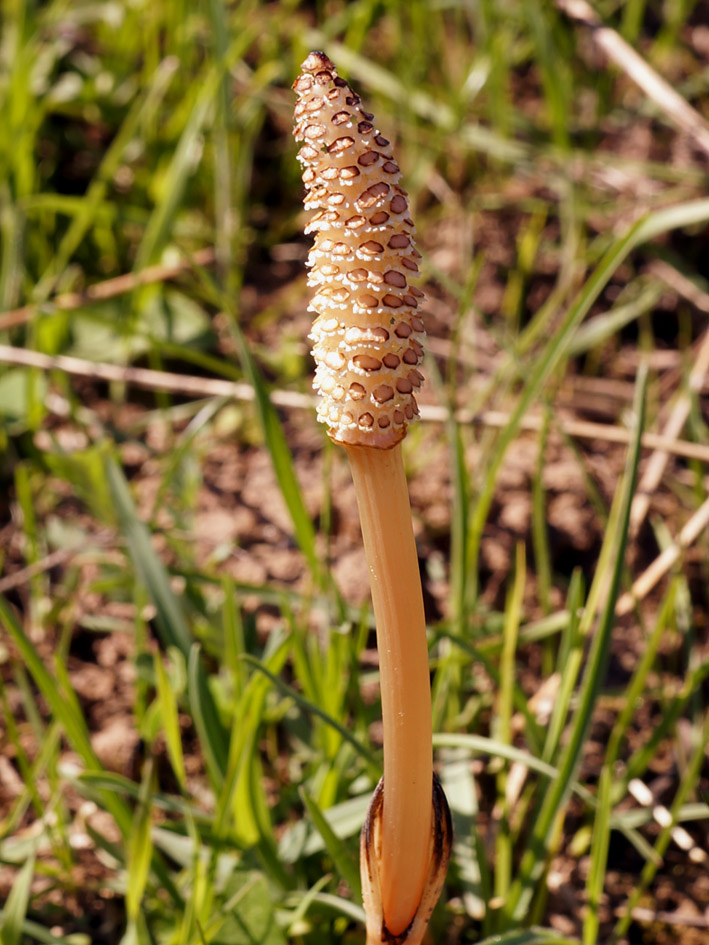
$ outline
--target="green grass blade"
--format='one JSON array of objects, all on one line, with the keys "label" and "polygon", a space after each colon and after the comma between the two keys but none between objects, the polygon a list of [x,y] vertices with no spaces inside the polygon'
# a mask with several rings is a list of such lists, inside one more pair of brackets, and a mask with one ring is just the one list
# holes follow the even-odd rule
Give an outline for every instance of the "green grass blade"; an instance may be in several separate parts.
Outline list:
[{"label": "green grass blade", "polygon": [[626,783],[633,778],[642,776],[663,741],[673,729],[693,694],[697,692],[703,683],[709,676],[709,663],[705,663],[688,672],[679,693],[669,700],[662,717],[645,744],[641,745],[628,759],[624,776]]},{"label": "green grass blade", "polygon": [[48,297],[58,276],[62,273],[94,222],[97,213],[105,198],[128,145],[134,140],[145,117],[154,112],[165,95],[178,68],[178,64],[173,57],[166,57],[160,62],[151,81],[132,106],[105,155],[83,200],[77,204],[78,210],[60,243],[50,265],[42,275],[33,294],[35,302],[41,303]]},{"label": "green grass blade", "polygon": [[612,772],[607,765],[602,770],[597,792],[598,804],[594,818],[588,877],[586,882],[587,906],[583,926],[583,945],[593,945],[597,942],[600,925],[599,911],[605,883],[607,860],[610,841],[612,799],[611,795],[612,781]]},{"label": "green grass blade", "polygon": [[[341,839],[352,838],[359,834],[371,801],[371,791],[364,794],[348,798],[323,811],[322,815],[335,835]],[[279,841],[279,854],[282,861],[287,864],[296,864],[301,857],[308,857],[326,849],[321,833],[314,831],[308,831],[306,822],[302,819],[290,825],[283,833]]]},{"label": "green grass blade", "polygon": [[[450,549],[450,604],[451,624],[460,638],[467,638],[466,584],[467,566],[467,541],[469,510],[469,479],[465,463],[465,453],[462,432],[451,408],[446,424],[446,431],[449,449],[453,492]],[[434,728],[444,728],[456,718],[460,710],[460,683],[461,667],[448,641],[441,641],[438,650],[438,659],[432,690],[432,715]],[[435,363],[431,370],[435,377],[438,373]]]},{"label": "green grass blade", "polygon": [[297,934],[298,929],[304,920],[311,905],[315,903],[320,892],[332,878],[328,873],[318,879],[314,885],[303,894],[290,919],[288,933],[293,935]]},{"label": "green grass blade", "polygon": [[[67,778],[82,794],[94,793],[99,789],[105,789],[126,797],[136,802],[140,795],[140,785],[126,777],[112,772],[104,771],[85,771],[75,778]],[[152,807],[171,814],[178,814],[189,820],[205,826],[211,822],[210,815],[178,796],[161,793],[153,793],[151,797]]]},{"label": "green grass blade", "polygon": [[163,646],[178,648],[189,665],[189,696],[193,714],[199,726],[202,742],[213,778],[221,781],[226,769],[227,749],[227,737],[207,682],[207,674],[197,652],[193,650],[194,640],[181,607],[171,588],[167,570],[153,549],[148,528],[139,519],[124,475],[111,456],[106,458],[106,475],[114,500],[121,529],[126,539],[135,569],[157,610],[157,624]]},{"label": "green grass blade", "polygon": [[162,659],[161,654],[156,652],[153,661],[156,682],[157,696],[168,755],[174,772],[181,788],[185,789],[187,780],[185,768],[179,719],[177,700],[169,681]]},{"label": "green grass blade", "polygon": [[188,690],[193,719],[199,736],[199,740],[214,784],[221,785],[227,770],[228,748],[227,736],[209,687],[208,675],[200,656],[200,646],[195,643],[191,649],[188,660]]},{"label": "green grass blade", "polygon": [[582,602],[582,577],[577,571],[573,576],[568,595],[568,607],[569,619],[563,633],[558,655],[556,671],[560,678],[560,686],[554,704],[548,726],[542,757],[547,761],[552,762],[556,759],[561,738],[567,719],[573,692],[583,660],[583,638],[579,631],[579,612]]},{"label": "green grass blade", "polygon": [[352,745],[358,754],[376,771],[379,767],[373,755],[357,739],[346,727],[330,716],[318,706],[306,699],[284,681],[270,671],[256,659],[246,654],[244,659],[262,673],[278,688],[286,695],[291,698],[308,713],[316,716],[332,727],[347,742]]},{"label": "green grass blade", "polygon": [[45,927],[39,923],[29,920],[25,920],[22,924],[22,933],[33,941],[44,943],[44,945],[75,945],[76,939],[70,935],[64,937],[55,935]]},{"label": "green grass blade", "polygon": [[[463,733],[434,733],[433,740],[434,748],[447,748],[464,749],[472,753],[488,755],[508,761],[518,763],[552,781],[559,779],[559,769],[554,766],[543,761],[529,752],[488,737]],[[571,790],[587,803],[593,803],[593,794],[577,782],[573,782]]]},{"label": "green grass blade", "polygon": [[[512,688],[512,697],[515,709],[525,718],[525,737],[531,749],[536,752],[541,752],[541,729],[533,713],[529,708],[527,696],[516,682]],[[482,647],[471,645],[467,639],[444,633],[444,637],[482,666],[493,681],[497,690],[501,687],[501,672],[497,664],[487,657]],[[518,639],[522,638],[518,630]]]},{"label": "green grass blade", "polygon": [[[43,664],[31,642],[17,621],[9,605],[0,596],[0,620],[4,625],[20,654],[24,663],[50,708],[53,718],[57,720],[62,727],[69,742],[87,767],[98,769],[102,768],[93,750],[85,719],[75,711],[73,702],[64,698],[56,683]],[[129,828],[130,816],[128,809],[116,798],[105,796],[103,800],[104,805],[115,818],[124,835]]]},{"label": "green grass blade", "polygon": [[484,484],[471,518],[468,563],[472,577],[469,592],[473,601],[477,595],[476,579],[481,538],[497,485],[498,474],[508,448],[518,432],[520,423],[552,372],[567,354],[576,330],[619,266],[637,246],[672,229],[699,224],[709,219],[709,199],[688,202],[648,215],[633,225],[626,234],[612,245],[589,278],[541,355],[534,361],[529,378],[505,428],[500,435],[486,474]]},{"label": "green grass blade", "polygon": [[[526,575],[524,543],[517,544],[514,581],[509,593],[505,609],[506,618],[503,634],[503,647],[500,659],[500,686],[494,732],[498,740],[505,745],[512,744],[512,730],[511,726],[515,680],[515,657]],[[513,853],[510,826],[510,812],[507,800],[507,770],[505,766],[497,775],[497,803],[498,817],[495,852],[494,895],[505,900],[511,879]]]},{"label": "green grass blade", "polygon": [[25,862],[14,881],[10,893],[0,916],[0,945],[20,945],[23,927],[30,899],[31,887],[34,874],[35,854],[33,853]]},{"label": "green grass blade", "polygon": [[552,581],[552,570],[547,519],[547,512],[543,482],[548,436],[550,409],[546,407],[539,439],[539,453],[531,486],[532,494],[531,524],[533,549],[539,600],[544,613],[548,615],[551,611],[550,597]]},{"label": "green grass blade", "polygon": [[[306,559],[315,584],[321,589],[327,584],[316,544],[316,534],[314,525],[307,510],[301,489],[296,476],[292,457],[280,419],[270,399],[264,379],[238,323],[232,300],[222,291],[206,271],[200,270],[201,281],[207,295],[212,301],[231,315],[229,328],[234,340],[243,372],[254,391],[254,401],[264,438],[281,494],[288,510],[293,525],[295,538]],[[344,614],[343,605],[339,603],[339,611]]]},{"label": "green grass blade", "polygon": [[[199,91],[186,124],[163,179],[161,189],[161,197],[150,217],[136,255],[134,270],[139,270],[155,262],[166,243],[189,178],[195,170],[195,155],[200,153],[199,139],[212,112],[221,77],[221,71],[211,65],[195,84]],[[194,94],[194,86],[188,90],[188,95]]]},{"label": "green grass blade", "polygon": [[146,762],[140,789],[138,806],[135,813],[128,842],[127,861],[126,909],[129,923],[133,924],[137,923],[142,899],[148,878],[153,846],[151,832],[151,797],[153,789],[154,769],[152,758]]},{"label": "green grass blade", "polygon": [[529,908],[534,886],[544,870],[548,838],[571,788],[606,667],[614,616],[615,603],[619,592],[629,525],[630,510],[636,481],[644,423],[647,380],[647,370],[644,366],[639,373],[634,404],[635,431],[633,441],[630,447],[620,494],[620,521],[615,543],[615,554],[604,609],[591,644],[572,727],[559,767],[559,776],[544,795],[527,847],[521,861],[518,875],[511,889],[505,908],[507,922],[520,921]]},{"label": "green grass blade", "polygon": [[637,297],[625,304],[617,306],[610,311],[593,317],[583,324],[575,334],[569,348],[569,356],[576,357],[585,353],[595,347],[600,347],[628,324],[655,307],[663,291],[662,286],[651,284],[644,287]]},{"label": "green grass blade", "polygon": [[277,842],[270,808],[266,798],[264,782],[264,768],[260,754],[256,749],[249,754],[245,785],[247,789],[245,795],[253,815],[254,822],[258,835],[256,847],[265,873],[274,884],[285,890],[293,887],[293,879],[279,859]]},{"label": "green grass blade", "polygon": [[453,498],[452,507],[455,511],[451,523],[451,548],[450,555],[452,624],[461,636],[465,636],[466,618],[464,588],[468,565],[466,555],[469,512],[470,483],[465,461],[465,450],[460,425],[456,423],[451,409],[446,425],[446,430],[450,453],[450,463],[452,471]]},{"label": "green grass blade", "polygon": [[555,26],[558,14],[554,7],[538,0],[524,0],[524,8],[534,45],[551,127],[552,137],[556,146],[564,152],[569,151],[569,108],[573,93],[571,86],[572,76],[565,59],[560,53],[554,41]]},{"label": "green grass blade", "polygon": [[223,597],[222,622],[224,641],[224,664],[230,675],[235,692],[235,699],[240,697],[246,684],[244,667],[241,658],[246,649],[244,634],[244,625],[240,611],[237,605],[237,594],[234,581],[226,575],[222,580]]},{"label": "green grass blade", "polygon": [[[583,934],[584,945],[593,945],[597,940],[600,926],[599,909],[605,881],[610,834],[612,828],[623,829],[627,827],[622,814],[615,818],[611,814],[614,796],[618,794],[618,788],[626,791],[627,777],[620,782],[614,781],[614,768],[622,740],[630,723],[648,674],[653,664],[674,605],[674,590],[677,585],[672,585],[670,592],[666,597],[642,657],[625,692],[626,702],[616,721],[610,736],[599,783],[597,812],[595,817],[588,878],[586,884],[588,908],[584,919]],[[641,851],[645,860],[659,865],[656,861],[660,859],[655,850],[648,846]]]},{"label": "green grass blade", "polygon": [[578,940],[567,937],[546,929],[538,929],[532,928],[524,931],[512,931],[499,935],[494,935],[479,941],[476,945],[579,945]]},{"label": "green grass blade", "polygon": [[628,731],[633,716],[640,701],[647,682],[648,676],[654,664],[662,638],[671,622],[671,617],[675,603],[677,583],[672,583],[663,601],[653,628],[648,639],[642,656],[624,693],[625,703],[617,717],[609,738],[605,762],[609,767],[613,766],[620,753],[621,744]]},{"label": "green grass blade", "polygon": [[176,647],[187,660],[194,641],[181,607],[171,588],[167,570],[153,549],[148,528],[139,518],[125,477],[113,457],[107,457],[105,463],[105,473],[115,505],[120,527],[127,542],[132,561],[139,577],[146,588],[157,610],[157,623],[164,648]]},{"label": "green grass blade", "polygon": [[486,918],[486,904],[491,897],[490,869],[482,837],[477,828],[479,811],[477,790],[471,764],[466,751],[448,749],[441,752],[440,779],[450,806],[453,823],[453,860],[458,881],[462,884],[462,897],[468,914],[478,920]]},{"label": "green grass blade", "polygon": [[306,559],[315,583],[320,588],[323,584],[322,566],[316,545],[315,529],[309,514],[296,476],[291,453],[278,415],[270,400],[264,381],[241,332],[235,327],[241,365],[247,378],[255,391],[255,402],[265,441],[282,496],[290,514],[296,540]]},{"label": "green grass blade", "polygon": [[677,822],[678,813],[685,802],[687,795],[696,789],[706,756],[706,747],[709,743],[709,712],[705,713],[703,724],[695,726],[693,733],[693,749],[678,787],[670,811],[670,819],[662,828],[654,847],[656,858],[647,861],[641,873],[640,878],[625,906],[623,914],[616,925],[608,945],[613,945],[625,935],[632,920],[633,911],[654,878],[659,867],[663,862],[663,857],[671,839],[672,829]]},{"label": "green grass blade", "polygon": [[[235,823],[234,828],[238,837],[245,841],[253,842],[257,831],[256,819],[252,811],[244,807],[243,800],[247,790],[249,755],[254,749],[258,728],[262,724],[264,712],[263,707],[269,681],[261,675],[253,674],[246,684],[237,704],[230,738],[227,768],[218,796],[214,819],[215,833],[219,836],[225,835],[229,824],[228,818],[229,812],[233,811]],[[290,652],[291,641],[289,636],[273,633],[269,639],[262,661],[274,674],[280,672]],[[242,651],[240,661],[244,662]]]},{"label": "green grass blade", "polygon": [[361,900],[361,883],[358,864],[353,857],[349,848],[334,832],[326,819],[315,802],[311,799],[306,791],[301,789],[299,793],[302,801],[306,807],[340,875],[348,884],[357,900]]}]

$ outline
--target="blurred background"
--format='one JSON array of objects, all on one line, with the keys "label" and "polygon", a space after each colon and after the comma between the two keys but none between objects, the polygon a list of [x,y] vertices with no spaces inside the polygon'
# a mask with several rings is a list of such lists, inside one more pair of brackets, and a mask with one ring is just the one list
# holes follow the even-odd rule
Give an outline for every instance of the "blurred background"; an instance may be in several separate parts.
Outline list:
[{"label": "blurred background", "polygon": [[404,443],[431,643],[437,762],[453,808],[458,839],[448,885],[432,924],[435,942],[554,942],[701,943],[709,933],[708,593],[709,316],[709,6],[702,0],[558,0],[457,0],[314,2],[1,0],[0,39],[0,897],[2,943],[318,943],[362,940],[356,840],[381,760],[376,651],[354,497],[346,465],[315,420],[310,389],[303,191],[292,133],[293,83],[309,50],[324,49],[393,143],[418,228],[429,340],[422,414]]}]

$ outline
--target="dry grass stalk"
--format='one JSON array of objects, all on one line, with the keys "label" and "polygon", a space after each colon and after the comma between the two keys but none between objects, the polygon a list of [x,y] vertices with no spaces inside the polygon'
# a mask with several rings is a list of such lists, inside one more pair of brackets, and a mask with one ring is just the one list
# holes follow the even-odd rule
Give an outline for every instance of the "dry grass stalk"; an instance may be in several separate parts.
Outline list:
[{"label": "dry grass stalk", "polygon": [[[662,436],[667,440],[677,440],[689,416],[693,398],[701,388],[709,370],[709,330],[705,332],[699,346],[699,350],[688,380],[688,389],[680,393],[663,427]],[[630,523],[631,533],[636,534],[649,511],[651,498],[661,481],[671,454],[669,449],[658,448],[649,459],[639,482],[637,492],[631,507]]]},{"label": "dry grass stalk", "polygon": [[661,111],[669,121],[691,137],[699,148],[709,156],[709,123],[614,30],[604,24],[593,8],[584,0],[556,0],[557,6],[571,18],[589,27],[593,41],[599,49],[625,73]]},{"label": "dry grass stalk", "polygon": [[[138,271],[124,274],[89,286],[81,292],[62,293],[49,300],[45,305],[61,310],[76,310],[90,303],[104,301],[130,292],[141,286],[162,282],[174,278],[194,266],[207,266],[214,262],[216,252],[210,246],[196,252],[190,257],[173,265],[157,264]],[[38,305],[29,305],[0,313],[0,331],[8,330],[28,322],[38,313]]]},{"label": "dry grass stalk", "polygon": [[669,571],[680,558],[683,552],[695,542],[709,527],[709,499],[707,499],[692,516],[681,530],[676,541],[662,552],[634,582],[630,591],[622,595],[617,602],[615,611],[618,616],[623,616],[631,612],[638,602],[642,600]]},{"label": "dry grass stalk", "polygon": [[[254,388],[247,383],[118,365],[62,355],[49,355],[29,349],[0,344],[0,363],[48,371],[59,370],[70,375],[93,378],[98,381],[130,384],[143,389],[169,392],[181,396],[233,398],[240,401],[249,402],[255,399]],[[555,426],[561,432],[578,439],[590,439],[628,445],[632,434],[622,426],[556,417]],[[665,451],[670,454],[709,463],[709,446],[649,432],[642,435],[643,449]],[[457,423],[492,428],[504,428],[509,424],[510,416],[509,412],[493,410],[472,413],[462,408],[454,414]],[[315,403],[310,395],[284,390],[275,390],[270,393],[270,400],[275,406],[286,409],[313,409]],[[437,405],[420,405],[419,418],[424,421],[446,423],[449,417],[449,408]],[[539,431],[543,424],[543,418],[529,414],[522,419],[520,426],[524,431]]]}]

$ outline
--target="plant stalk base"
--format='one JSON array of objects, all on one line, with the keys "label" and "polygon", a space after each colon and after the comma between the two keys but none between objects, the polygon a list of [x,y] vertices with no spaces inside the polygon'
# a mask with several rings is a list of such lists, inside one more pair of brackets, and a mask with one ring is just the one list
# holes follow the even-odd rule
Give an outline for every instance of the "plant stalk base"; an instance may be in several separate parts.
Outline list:
[{"label": "plant stalk base", "polygon": [[382,816],[384,801],[384,778],[380,780],[374,793],[361,834],[360,845],[360,866],[363,900],[366,916],[366,945],[421,945],[430,918],[444,884],[452,849],[453,835],[450,810],[442,787],[434,772],[429,868],[419,905],[408,927],[397,936],[387,929],[383,913],[379,865],[382,849]]}]

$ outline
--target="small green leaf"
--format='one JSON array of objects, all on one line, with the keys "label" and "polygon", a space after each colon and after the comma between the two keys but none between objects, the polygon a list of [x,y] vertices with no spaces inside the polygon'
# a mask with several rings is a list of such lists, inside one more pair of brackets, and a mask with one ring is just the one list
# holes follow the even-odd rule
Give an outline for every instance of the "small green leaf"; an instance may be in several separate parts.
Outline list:
[{"label": "small green leaf", "polygon": [[0,416],[15,420],[26,418],[29,412],[31,399],[38,398],[43,401],[46,395],[47,381],[43,374],[40,380],[35,377],[35,383],[40,385],[40,389],[30,390],[29,370],[25,368],[12,368],[4,371],[0,377]]}]

